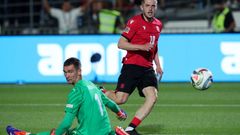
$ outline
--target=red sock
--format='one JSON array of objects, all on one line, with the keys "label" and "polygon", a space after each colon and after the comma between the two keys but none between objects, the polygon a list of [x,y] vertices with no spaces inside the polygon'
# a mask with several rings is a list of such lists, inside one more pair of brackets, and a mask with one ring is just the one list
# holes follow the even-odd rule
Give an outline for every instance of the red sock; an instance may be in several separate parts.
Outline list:
[{"label": "red sock", "polygon": [[136,128],[142,121],[140,119],[135,116],[132,120],[130,124],[128,125],[131,127]]}]

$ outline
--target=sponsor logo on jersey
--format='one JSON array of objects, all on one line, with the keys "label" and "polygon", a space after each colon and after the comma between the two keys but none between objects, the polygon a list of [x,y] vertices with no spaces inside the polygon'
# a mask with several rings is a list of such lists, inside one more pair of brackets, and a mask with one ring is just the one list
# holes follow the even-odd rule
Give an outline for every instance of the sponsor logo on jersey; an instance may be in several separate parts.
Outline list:
[{"label": "sponsor logo on jersey", "polygon": [[135,20],[130,20],[129,24],[130,23],[131,25],[134,21]]}]

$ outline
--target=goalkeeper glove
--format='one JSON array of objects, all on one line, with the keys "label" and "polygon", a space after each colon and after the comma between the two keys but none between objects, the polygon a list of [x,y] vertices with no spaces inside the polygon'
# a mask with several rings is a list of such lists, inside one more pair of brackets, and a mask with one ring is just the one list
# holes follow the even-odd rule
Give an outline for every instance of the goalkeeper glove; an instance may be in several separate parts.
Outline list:
[{"label": "goalkeeper glove", "polygon": [[117,114],[118,119],[121,120],[121,121],[126,119],[127,117],[127,115],[125,111],[121,109]]}]

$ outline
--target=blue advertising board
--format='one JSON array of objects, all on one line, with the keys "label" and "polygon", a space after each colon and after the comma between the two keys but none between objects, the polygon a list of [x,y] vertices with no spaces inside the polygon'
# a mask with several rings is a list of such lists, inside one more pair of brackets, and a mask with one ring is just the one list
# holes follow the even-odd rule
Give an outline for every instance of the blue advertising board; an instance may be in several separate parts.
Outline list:
[{"label": "blue advertising board", "polygon": [[[16,83],[20,82],[27,83],[66,83],[65,79],[63,75],[63,69],[62,65],[65,59],[72,57],[76,57],[80,59],[82,64],[83,78],[90,80],[96,80],[100,82],[116,82],[118,78],[122,64],[121,61],[126,52],[117,48],[117,43],[120,35],[51,35],[47,36],[1,36],[0,39],[0,83]],[[161,81],[168,82],[189,82],[192,71],[197,68],[202,67],[208,68],[212,71],[214,81],[227,81],[240,82],[240,34],[161,34],[158,45],[159,47],[159,57],[161,61],[164,72],[164,75]],[[100,61],[96,63],[91,63],[90,60],[92,54],[97,52],[102,56]]]}]

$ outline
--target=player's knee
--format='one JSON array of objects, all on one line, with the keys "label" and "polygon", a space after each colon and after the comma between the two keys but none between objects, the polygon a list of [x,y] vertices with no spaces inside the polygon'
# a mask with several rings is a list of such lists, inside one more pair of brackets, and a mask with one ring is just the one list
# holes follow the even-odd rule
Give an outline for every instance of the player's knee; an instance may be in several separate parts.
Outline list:
[{"label": "player's knee", "polygon": [[125,104],[127,102],[128,96],[121,95],[123,96],[118,96],[117,98],[117,102],[116,103],[120,105],[123,104]]},{"label": "player's knee", "polygon": [[154,95],[150,98],[152,99],[152,103],[155,104],[157,101],[157,97],[158,96]]},{"label": "player's knee", "polygon": [[150,102],[153,106],[157,101],[158,97],[155,95],[150,95],[145,99],[149,101],[147,102]]},{"label": "player's knee", "polygon": [[153,103],[155,104],[157,101],[158,97],[157,96],[153,96]]},{"label": "player's knee", "polygon": [[146,97],[146,102],[148,102],[152,104],[155,104],[156,103],[158,98],[157,93],[156,91],[144,91],[145,99]]},{"label": "player's knee", "polygon": [[115,102],[120,105],[126,103],[128,99],[129,94],[122,92],[117,92],[116,95],[117,98]]},{"label": "player's knee", "polygon": [[120,97],[121,98],[117,98],[116,102],[118,105],[125,104],[127,100],[127,99]]}]

